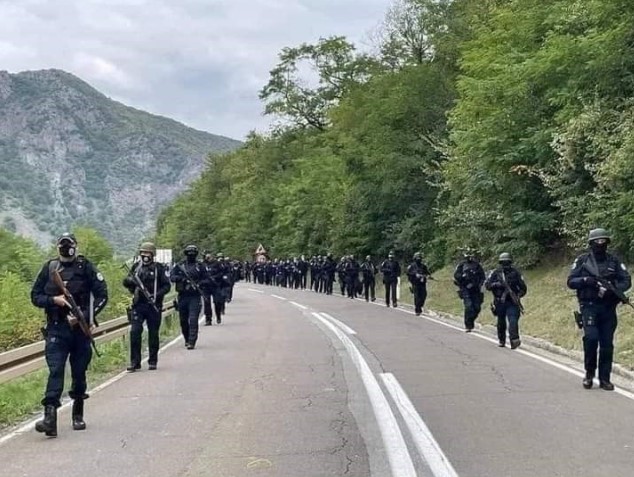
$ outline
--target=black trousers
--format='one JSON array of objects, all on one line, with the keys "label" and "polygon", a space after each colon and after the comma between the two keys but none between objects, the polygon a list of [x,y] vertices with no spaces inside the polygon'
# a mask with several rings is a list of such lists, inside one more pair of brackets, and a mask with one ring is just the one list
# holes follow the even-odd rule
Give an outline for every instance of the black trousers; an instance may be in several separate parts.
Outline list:
[{"label": "black trousers", "polygon": [[366,301],[372,300],[373,302],[375,299],[375,280],[373,279],[364,279],[363,282],[363,291],[365,298]]},{"label": "black trousers", "polygon": [[385,297],[386,305],[390,306],[390,300],[395,307],[397,304],[397,295],[396,290],[398,285],[397,281],[392,281],[390,282],[384,282],[385,288]]},{"label": "black trousers", "polygon": [[189,295],[181,295],[178,296],[178,310],[182,334],[186,343],[196,344],[198,336],[198,320],[201,310],[201,297],[199,294]]},{"label": "black trousers", "polygon": [[418,282],[410,284],[412,288],[414,299],[414,303],[415,313],[418,314],[422,313],[422,310],[424,306],[427,296],[426,284]]},{"label": "black trousers", "polygon": [[617,327],[618,321],[616,313],[616,309],[614,305],[594,304],[586,304],[580,306],[582,317],[584,334],[583,338],[584,356],[584,362],[586,373],[588,377],[594,377],[597,367],[598,360],[598,375],[600,381],[610,381],[613,360],[614,346],[614,335]]},{"label": "black trousers", "polygon": [[148,345],[149,351],[148,364],[157,364],[157,358],[159,349],[160,339],[159,335],[161,323],[161,314],[155,310],[151,305],[145,304],[134,305],[132,312],[130,335],[130,362],[133,366],[141,364],[141,355],[143,324],[145,321],[148,331]]},{"label": "black trousers", "polygon": [[466,290],[461,290],[460,295],[463,301],[464,309],[464,319],[465,329],[472,330],[475,326],[475,322],[479,315],[484,298],[484,294],[477,290],[473,292]]}]

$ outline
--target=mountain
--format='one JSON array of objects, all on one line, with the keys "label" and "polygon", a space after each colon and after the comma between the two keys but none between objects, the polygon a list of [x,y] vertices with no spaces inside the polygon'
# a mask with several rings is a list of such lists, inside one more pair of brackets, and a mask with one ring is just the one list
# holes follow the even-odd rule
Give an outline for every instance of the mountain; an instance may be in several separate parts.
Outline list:
[{"label": "mountain", "polygon": [[151,232],[160,209],[186,187],[202,171],[208,154],[230,151],[240,146],[239,141],[195,130],[175,121],[126,106],[110,99],[74,75],[58,70],[41,70],[11,74],[0,70],[0,226],[35,239],[42,244],[49,244],[52,237],[75,224],[88,225],[98,229],[120,250],[130,250]]}]

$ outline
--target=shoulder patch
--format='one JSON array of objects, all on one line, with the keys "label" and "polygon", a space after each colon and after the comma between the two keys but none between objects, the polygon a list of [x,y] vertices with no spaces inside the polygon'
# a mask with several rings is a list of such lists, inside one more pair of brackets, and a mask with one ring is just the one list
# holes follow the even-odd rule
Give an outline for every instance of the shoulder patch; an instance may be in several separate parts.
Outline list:
[{"label": "shoulder patch", "polygon": [[627,268],[624,263],[621,263],[621,267],[623,271],[627,271]]},{"label": "shoulder patch", "polygon": [[573,270],[576,268],[579,261],[579,258],[576,258],[571,267],[572,271]]},{"label": "shoulder patch", "polygon": [[100,281],[104,281],[104,277],[103,276],[99,271],[96,276],[97,280]]}]

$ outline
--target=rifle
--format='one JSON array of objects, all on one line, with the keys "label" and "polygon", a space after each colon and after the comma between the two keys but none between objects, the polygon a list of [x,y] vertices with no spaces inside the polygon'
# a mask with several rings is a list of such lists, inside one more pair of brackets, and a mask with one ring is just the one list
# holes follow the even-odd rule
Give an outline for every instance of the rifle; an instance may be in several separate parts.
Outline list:
[{"label": "rifle", "polygon": [[509,295],[512,301],[519,309],[520,315],[524,313],[524,309],[520,299],[518,295],[511,289],[506,279],[506,277],[503,271],[501,272],[502,283],[505,289],[505,293]]},{"label": "rifle", "polygon": [[[144,297],[149,304],[153,307],[156,312],[160,314],[162,312],[158,308],[156,304],[153,300],[149,292],[137,274],[133,272],[131,268],[125,262],[122,267],[127,271],[129,276],[133,279],[135,284],[136,284],[137,288]],[[156,274],[158,270],[155,270]]]},{"label": "rifle", "polygon": [[200,287],[193,279],[184,266],[180,263],[179,262],[178,266],[182,271],[185,276],[185,277],[191,284],[195,291],[197,291],[199,294],[204,295],[204,294]]},{"label": "rifle", "polygon": [[582,269],[585,268],[588,273],[595,279],[600,286],[611,292],[618,298],[621,303],[629,306],[634,308],[634,304],[632,304],[628,296],[622,291],[618,289],[608,280],[600,276],[594,255],[590,254],[591,260],[593,263],[591,268],[586,261],[582,264]]},{"label": "rifle", "polygon": [[70,312],[76,319],[81,330],[88,339],[97,357],[101,356],[96,346],[96,344],[91,332],[90,327],[82,311],[77,304],[73,297],[64,284],[64,282],[58,270],[53,270],[52,275],[53,283],[58,287],[65,297],[70,307]]}]

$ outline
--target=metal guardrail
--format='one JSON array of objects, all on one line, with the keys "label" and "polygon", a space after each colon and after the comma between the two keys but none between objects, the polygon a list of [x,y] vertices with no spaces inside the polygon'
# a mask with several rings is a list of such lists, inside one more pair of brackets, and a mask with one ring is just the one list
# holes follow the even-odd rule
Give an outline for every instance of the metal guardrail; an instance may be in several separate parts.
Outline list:
[{"label": "metal guardrail", "polygon": [[[0,354],[0,384],[11,380],[41,368],[45,366],[45,359],[44,355],[45,341],[41,341],[8,351]],[[119,337],[127,335],[129,331],[129,324],[127,316],[122,316],[105,322],[95,329],[93,335],[97,344],[111,341]],[[163,308],[163,315],[170,314],[174,308],[171,299],[168,305]]]}]

